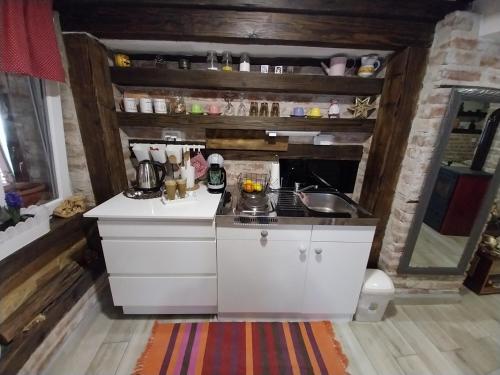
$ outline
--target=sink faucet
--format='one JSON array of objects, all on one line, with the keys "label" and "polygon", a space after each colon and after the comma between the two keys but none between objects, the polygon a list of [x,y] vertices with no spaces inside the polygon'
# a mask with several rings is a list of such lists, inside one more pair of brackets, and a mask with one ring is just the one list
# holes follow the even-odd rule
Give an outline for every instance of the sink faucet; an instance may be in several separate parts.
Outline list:
[{"label": "sink faucet", "polygon": [[310,185],[306,187],[300,189],[300,183],[296,182],[294,185],[294,190],[296,193],[300,193],[311,189],[318,189],[318,185]]}]

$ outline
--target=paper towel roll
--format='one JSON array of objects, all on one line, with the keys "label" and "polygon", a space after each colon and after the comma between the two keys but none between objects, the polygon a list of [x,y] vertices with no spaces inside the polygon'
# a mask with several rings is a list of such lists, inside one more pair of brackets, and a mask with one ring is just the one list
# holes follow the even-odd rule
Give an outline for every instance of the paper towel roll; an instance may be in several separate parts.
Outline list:
[{"label": "paper towel roll", "polygon": [[271,189],[279,189],[280,187],[280,166],[279,162],[272,162],[270,170],[270,185],[269,185]]},{"label": "paper towel roll", "polygon": [[136,157],[139,162],[143,160],[149,160],[150,158],[149,151],[150,145],[148,144],[136,144],[134,145],[133,145],[132,149]]},{"label": "paper towel roll", "polygon": [[195,168],[191,165],[189,164],[185,167],[186,171],[186,185],[187,189],[191,189],[194,187],[195,181]]}]

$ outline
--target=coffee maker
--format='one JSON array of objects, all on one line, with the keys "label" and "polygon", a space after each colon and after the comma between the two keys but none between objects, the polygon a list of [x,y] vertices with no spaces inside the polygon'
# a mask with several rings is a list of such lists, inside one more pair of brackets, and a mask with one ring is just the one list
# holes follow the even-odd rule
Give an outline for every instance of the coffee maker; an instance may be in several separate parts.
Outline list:
[{"label": "coffee maker", "polygon": [[207,161],[209,165],[209,168],[207,172],[207,186],[210,193],[216,194],[221,193],[225,190],[227,182],[225,169],[223,168],[224,158],[219,154],[212,154],[208,157]]}]

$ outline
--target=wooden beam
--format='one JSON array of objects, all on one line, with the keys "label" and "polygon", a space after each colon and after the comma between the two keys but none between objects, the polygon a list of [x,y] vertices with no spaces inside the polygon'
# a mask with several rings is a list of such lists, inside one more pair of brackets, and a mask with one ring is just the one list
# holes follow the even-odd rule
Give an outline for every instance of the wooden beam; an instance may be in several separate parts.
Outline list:
[{"label": "wooden beam", "polygon": [[20,334],[27,325],[50,304],[54,301],[83,274],[84,270],[74,261],[69,264],[55,276],[38,289],[36,293],[31,296],[12,314],[3,322],[0,325],[0,343],[5,345],[10,343],[18,334]]},{"label": "wooden beam", "polygon": [[0,262],[0,295],[5,295],[28,279],[46,264],[59,255],[80,239],[85,237],[91,226],[95,226],[95,219],[84,219],[80,213],[68,219],[53,219],[51,223],[51,230],[45,235],[33,242],[32,242]]},{"label": "wooden beam", "polygon": [[236,150],[206,149],[210,153],[220,153],[225,159],[234,160],[253,160],[258,161],[275,160],[277,154],[279,158],[292,159],[314,159],[337,160],[351,160],[358,161],[362,158],[363,146],[359,145],[344,145],[318,146],[307,144],[288,144],[288,151],[272,151]]},{"label": "wooden beam", "polygon": [[230,72],[199,70],[185,70],[142,68],[111,68],[111,81],[117,85],[167,87],[200,89],[219,90],[255,91],[287,93],[303,93],[337,95],[376,95],[381,93],[384,80],[380,78],[340,77],[333,77],[321,75],[291,74],[264,74],[256,72]]},{"label": "wooden beam", "polygon": [[42,312],[43,319],[39,322],[34,324],[30,329],[17,335],[9,345],[8,350],[0,359],[0,374],[16,374],[22,367],[36,348],[40,346],[47,335],[57,324],[61,319],[92,285],[103,271],[103,267],[99,267],[94,269],[89,269],[79,276],[77,280],[72,285],[67,288],[61,296],[46,307]]},{"label": "wooden beam", "polygon": [[66,34],[64,38],[69,65],[69,73],[77,115],[95,199],[97,204],[101,203],[122,191],[127,187],[127,180],[120,138],[108,65],[106,48],[90,36],[82,34]]},{"label": "wooden beam", "polygon": [[376,268],[387,223],[389,218],[402,163],[404,157],[421,87],[427,61],[428,49],[409,47],[392,57],[387,66],[384,88],[381,96],[379,108],[365,173],[360,199],[360,205],[376,216],[379,220],[370,256],[369,266]]},{"label": "wooden beam", "polygon": [[219,42],[226,43],[301,45],[388,50],[401,49],[407,46],[430,46],[433,37],[434,23],[419,21],[407,21],[399,19],[383,19],[371,18],[368,14],[357,17],[313,14],[290,14],[275,12],[224,10],[215,10],[145,6],[138,4],[132,4],[125,6],[102,5],[66,8],[61,15],[62,31],[83,31],[88,32],[100,38],[121,39],[136,39]]},{"label": "wooden beam", "polygon": [[304,131],[328,131],[333,132],[372,133],[375,120],[371,119],[314,119],[275,117],[261,117],[217,116],[167,115],[158,114],[132,113],[118,112],[117,116],[120,128],[135,127],[156,127],[178,129],[231,129],[254,130],[275,130]]},{"label": "wooden beam", "polygon": [[[422,19],[435,21],[439,20],[445,15],[453,11],[466,9],[471,1],[462,1],[427,0],[413,1],[387,0],[358,0],[354,1],[336,0],[325,1],[321,0],[145,0],[140,3],[145,6],[183,8],[252,11],[264,11],[288,13],[319,14],[342,15],[342,16],[361,17],[409,19]],[[111,5],[117,7],[137,4],[137,0],[55,0],[55,6],[60,12],[72,7],[85,5],[89,6],[104,5]]]}]

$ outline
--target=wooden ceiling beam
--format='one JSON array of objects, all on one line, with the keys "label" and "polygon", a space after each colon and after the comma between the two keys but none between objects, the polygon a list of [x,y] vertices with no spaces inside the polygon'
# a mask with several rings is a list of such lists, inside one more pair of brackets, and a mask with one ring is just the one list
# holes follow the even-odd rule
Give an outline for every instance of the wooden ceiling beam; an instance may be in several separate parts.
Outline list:
[{"label": "wooden ceiling beam", "polygon": [[450,1],[446,0],[412,0],[408,1],[394,0],[358,0],[354,1],[338,0],[214,0],[145,0],[141,1],[133,0],[55,0],[55,9],[70,9],[76,6],[89,5],[119,6],[140,5],[146,7],[165,7],[182,8],[251,11],[289,13],[314,14],[391,19],[395,19],[439,21],[447,14],[453,11],[467,9],[471,1],[467,0]]},{"label": "wooden ceiling beam", "polygon": [[160,7],[146,7],[142,5],[118,6],[101,5],[82,7],[76,6],[61,13],[62,31],[77,31],[88,32],[99,38],[149,40],[178,40],[230,43],[315,46],[388,50],[402,49],[408,46],[430,46],[433,37],[434,27],[432,23],[391,19],[384,19],[323,15],[274,13],[266,12],[248,12],[229,10],[212,10]]}]

